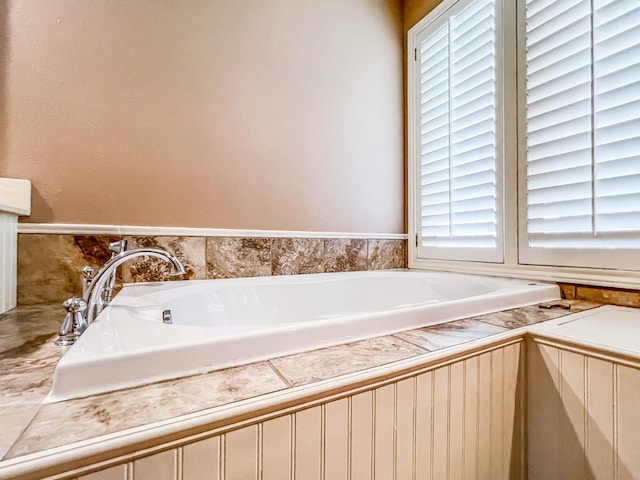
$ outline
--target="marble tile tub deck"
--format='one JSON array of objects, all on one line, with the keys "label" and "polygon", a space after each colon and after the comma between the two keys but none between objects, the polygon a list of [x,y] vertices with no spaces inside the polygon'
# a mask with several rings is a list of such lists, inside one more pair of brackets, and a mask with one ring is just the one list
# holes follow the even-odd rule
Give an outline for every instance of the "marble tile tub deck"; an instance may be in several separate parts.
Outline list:
[{"label": "marble tile tub deck", "polygon": [[518,328],[596,307],[601,304],[578,300],[568,300],[572,310],[556,309],[544,310],[534,305],[465,319],[278,358],[256,363],[89,397],[50,404],[41,404],[50,387],[51,377],[62,350],[53,344],[61,317],[59,306],[21,306],[0,316],[0,424],[3,434],[0,440],[0,473],[3,461],[139,427],[145,426],[273,393],[310,385],[315,383],[425,355],[435,351],[511,331]]}]

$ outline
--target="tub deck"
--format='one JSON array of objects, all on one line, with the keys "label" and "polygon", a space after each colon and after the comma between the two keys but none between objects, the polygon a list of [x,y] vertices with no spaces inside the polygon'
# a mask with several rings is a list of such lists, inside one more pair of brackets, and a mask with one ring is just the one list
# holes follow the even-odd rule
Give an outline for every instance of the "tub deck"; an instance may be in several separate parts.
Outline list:
[{"label": "tub deck", "polygon": [[278,395],[280,399],[314,389],[320,391],[367,376],[385,375],[394,369],[401,369],[412,363],[426,362],[439,355],[452,355],[503,339],[519,337],[529,325],[599,306],[593,303],[574,300],[570,311],[557,309],[543,311],[534,305],[475,317],[302,353],[280,357],[256,363],[110,393],[44,405],[40,405],[51,384],[51,375],[62,350],[53,344],[59,321],[59,307],[22,307],[0,316],[0,357],[2,394],[0,398],[0,417],[4,433],[0,454],[5,456],[0,463],[0,478],[13,478],[17,468],[35,468],[44,464],[54,467],[57,456],[78,461],[96,452],[96,445],[121,445],[141,434],[149,435],[205,412],[216,412],[223,417],[249,402],[255,402]]}]

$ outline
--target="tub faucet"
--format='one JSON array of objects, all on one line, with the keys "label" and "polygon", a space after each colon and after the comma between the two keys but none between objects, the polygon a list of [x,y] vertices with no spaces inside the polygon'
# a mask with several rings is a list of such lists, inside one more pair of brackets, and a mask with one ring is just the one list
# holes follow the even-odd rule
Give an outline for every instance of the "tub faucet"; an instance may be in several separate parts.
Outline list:
[{"label": "tub faucet", "polygon": [[[165,250],[153,248],[140,248],[129,250],[123,250],[111,257],[95,274],[85,275],[85,282],[83,282],[83,298],[74,298],[67,300],[64,304],[73,319],[73,325],[69,324],[69,314],[60,329],[60,344],[68,345],[72,344],[76,337],[82,334],[111,300],[112,280],[118,267],[123,263],[136,257],[147,256],[159,258],[171,264],[170,275],[184,275],[186,272],[183,264],[175,255]],[[71,328],[73,332],[73,340],[70,334]],[[71,310],[67,307],[72,306]]]}]

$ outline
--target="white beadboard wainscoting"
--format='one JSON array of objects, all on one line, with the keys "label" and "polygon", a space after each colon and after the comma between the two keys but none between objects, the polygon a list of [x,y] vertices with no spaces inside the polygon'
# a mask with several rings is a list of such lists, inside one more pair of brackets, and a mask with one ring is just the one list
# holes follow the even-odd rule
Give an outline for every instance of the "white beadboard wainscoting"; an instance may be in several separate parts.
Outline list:
[{"label": "white beadboard wainscoting", "polygon": [[17,250],[18,216],[29,215],[31,207],[31,183],[27,180],[0,178],[0,314],[16,307],[17,269]]},{"label": "white beadboard wainscoting", "polygon": [[640,479],[640,416],[638,411],[640,392],[640,310],[606,305],[598,309],[543,323],[531,327],[527,342],[528,426],[528,475],[531,480],[597,479]]},{"label": "white beadboard wainscoting", "polygon": [[188,438],[174,439],[169,443],[144,445],[136,452],[58,475],[53,478],[78,478],[84,480],[180,480],[211,479],[311,480],[432,479],[524,479],[523,442],[524,389],[522,384],[523,340],[518,338],[421,368],[370,384],[275,411],[254,420],[248,419]]},{"label": "white beadboard wainscoting", "polygon": [[0,211],[0,313],[6,312],[16,306],[17,276],[17,216],[12,214]]},{"label": "white beadboard wainscoting", "polygon": [[534,386],[528,390],[529,480],[600,479],[640,479],[640,361],[618,356],[606,355],[591,349],[540,339],[528,341],[528,370],[529,384]]}]

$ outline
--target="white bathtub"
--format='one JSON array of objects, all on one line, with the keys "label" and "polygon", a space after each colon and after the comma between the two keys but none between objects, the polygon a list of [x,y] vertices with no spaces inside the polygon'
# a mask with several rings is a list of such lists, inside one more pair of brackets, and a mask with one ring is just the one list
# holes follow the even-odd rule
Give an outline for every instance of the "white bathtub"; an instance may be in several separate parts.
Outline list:
[{"label": "white bathtub", "polygon": [[[559,298],[558,286],[517,280],[455,274],[407,271],[377,271],[178,282],[127,284],[122,291],[61,359],[55,371],[52,390],[48,398],[50,402],[94,394],[260,360],[277,356],[356,340]],[[164,310],[171,310],[172,324],[163,324]]]}]

